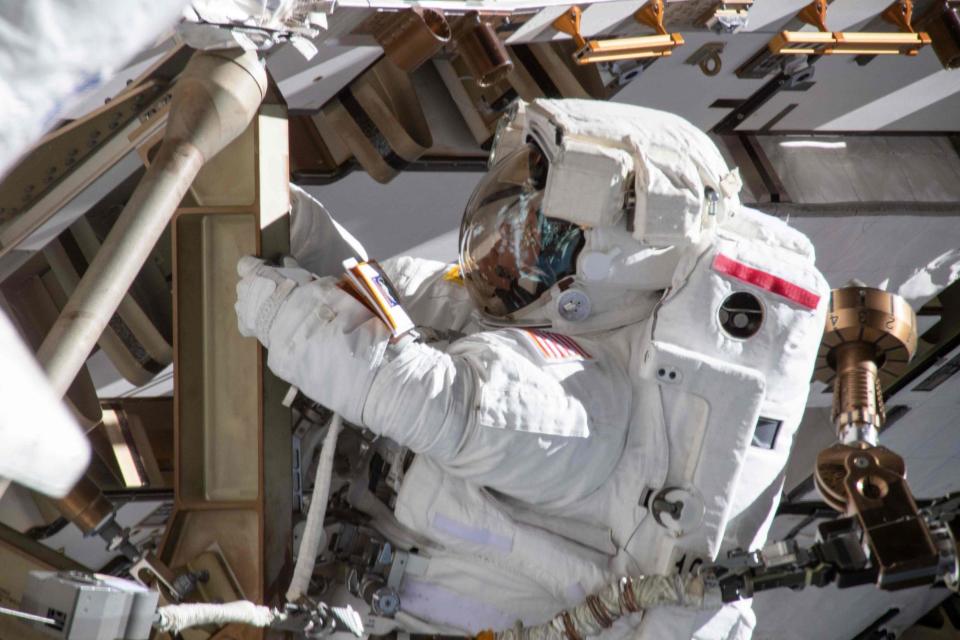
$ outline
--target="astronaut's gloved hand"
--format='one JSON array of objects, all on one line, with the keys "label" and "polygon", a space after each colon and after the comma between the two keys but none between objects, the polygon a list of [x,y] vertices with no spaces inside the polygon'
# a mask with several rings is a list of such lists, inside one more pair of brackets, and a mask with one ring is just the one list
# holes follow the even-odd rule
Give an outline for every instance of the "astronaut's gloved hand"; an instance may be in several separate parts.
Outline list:
[{"label": "astronaut's gloved hand", "polygon": [[338,287],[336,278],[322,277],[294,289],[283,303],[272,322],[269,332],[268,366],[278,377],[295,385],[308,397],[341,415],[347,422],[363,425],[363,410],[371,384],[391,346],[391,331],[364,304]]},{"label": "astronaut's gloved hand", "polygon": [[[343,416],[349,422],[361,424],[363,407],[373,379],[390,343],[391,332],[369,309],[338,287],[334,277],[318,277],[296,266],[274,267],[257,258],[248,256],[239,260],[236,310],[239,330],[243,335],[257,338],[268,350],[267,364],[279,377],[295,385],[309,397]],[[293,261],[285,261],[284,265],[295,265]]]},{"label": "astronaut's gloved hand", "polygon": [[238,327],[241,334],[248,337],[256,337],[264,346],[269,347],[269,331],[275,317],[283,302],[296,287],[313,280],[314,276],[307,271],[298,267],[292,258],[284,258],[284,267],[271,266],[261,259],[251,256],[244,256],[238,262],[237,269],[240,280],[236,286],[237,298],[235,308],[238,319]]}]

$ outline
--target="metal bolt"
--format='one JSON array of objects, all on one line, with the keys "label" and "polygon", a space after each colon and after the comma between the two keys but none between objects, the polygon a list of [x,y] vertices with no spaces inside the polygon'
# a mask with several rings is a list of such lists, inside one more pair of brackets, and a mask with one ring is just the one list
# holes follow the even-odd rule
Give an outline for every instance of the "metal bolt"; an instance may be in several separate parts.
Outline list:
[{"label": "metal bolt", "polygon": [[388,617],[395,615],[400,608],[400,599],[395,589],[391,587],[381,587],[374,592],[371,599],[371,607],[376,614]]}]

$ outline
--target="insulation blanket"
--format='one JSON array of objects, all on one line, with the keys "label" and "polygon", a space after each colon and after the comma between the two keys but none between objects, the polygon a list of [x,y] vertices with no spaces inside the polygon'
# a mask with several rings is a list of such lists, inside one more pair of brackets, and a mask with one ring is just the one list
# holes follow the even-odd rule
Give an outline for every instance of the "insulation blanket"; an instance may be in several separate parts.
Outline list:
[{"label": "insulation blanket", "polygon": [[32,0],[8,4],[0,14],[0,176],[4,175],[32,144],[57,123],[60,114],[118,70],[130,59],[174,25],[187,0]]}]

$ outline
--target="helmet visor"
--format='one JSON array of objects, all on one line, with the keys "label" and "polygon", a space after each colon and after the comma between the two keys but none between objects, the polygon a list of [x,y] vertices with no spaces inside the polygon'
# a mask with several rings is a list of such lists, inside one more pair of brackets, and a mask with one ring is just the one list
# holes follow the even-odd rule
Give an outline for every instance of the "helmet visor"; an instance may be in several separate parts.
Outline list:
[{"label": "helmet visor", "polygon": [[583,231],[575,224],[550,217],[542,210],[543,192],[547,167],[542,155],[534,145],[527,145],[497,163],[479,184],[468,202],[460,232],[460,265],[465,285],[476,302],[487,313],[496,317],[506,317],[531,304],[559,280],[574,273],[576,268],[576,257],[583,244]]}]

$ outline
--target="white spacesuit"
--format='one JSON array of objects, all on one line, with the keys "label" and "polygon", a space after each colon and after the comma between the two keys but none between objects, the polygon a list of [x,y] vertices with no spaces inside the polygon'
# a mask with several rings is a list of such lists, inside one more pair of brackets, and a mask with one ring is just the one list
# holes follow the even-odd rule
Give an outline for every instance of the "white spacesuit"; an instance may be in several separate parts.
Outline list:
[{"label": "white spacesuit", "polygon": [[[270,368],[316,401],[417,453],[401,484],[393,513],[406,530],[431,542],[426,561],[407,568],[400,592],[403,612],[425,622],[473,631],[544,622],[620,575],[687,572],[725,548],[762,545],[778,501],[785,464],[801,417],[823,323],[828,290],[806,238],[780,221],[740,206],[739,181],[708,137],[677,116],[638,107],[580,100],[544,100],[518,105],[499,127],[488,172],[466,205],[458,267],[404,257],[384,264],[410,316],[432,339],[392,341],[387,328],[329,278],[314,278],[302,270],[277,270],[249,257],[241,262],[237,309],[241,331],[268,347]],[[748,603],[711,610],[655,609],[604,632],[643,638],[748,638],[754,623]]]}]

